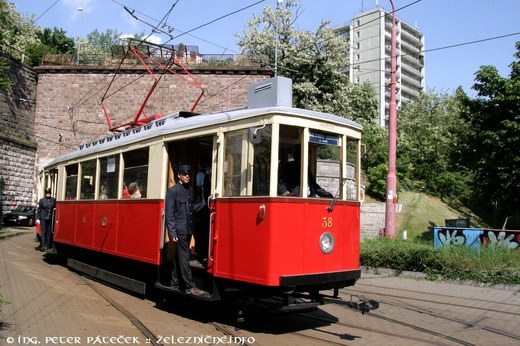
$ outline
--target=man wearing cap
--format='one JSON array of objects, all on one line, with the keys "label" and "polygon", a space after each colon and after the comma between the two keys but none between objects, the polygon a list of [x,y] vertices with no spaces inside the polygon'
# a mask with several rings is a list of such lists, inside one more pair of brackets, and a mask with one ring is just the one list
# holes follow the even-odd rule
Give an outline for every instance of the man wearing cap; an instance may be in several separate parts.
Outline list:
[{"label": "man wearing cap", "polygon": [[56,200],[51,197],[51,188],[45,188],[45,196],[39,200],[37,211],[37,220],[39,220],[41,233],[41,250],[44,251],[48,250],[51,244],[51,235],[53,214],[56,204]]},{"label": "man wearing cap", "polygon": [[184,290],[186,294],[199,295],[207,294],[206,293],[193,287],[190,263],[190,243],[193,232],[193,214],[203,208],[206,202],[194,203],[194,191],[190,184],[191,166],[182,164],[177,167],[178,184],[168,189],[165,198],[165,214],[169,237],[170,241],[176,242],[177,252],[174,263],[171,280],[171,288],[175,290],[179,289]]}]

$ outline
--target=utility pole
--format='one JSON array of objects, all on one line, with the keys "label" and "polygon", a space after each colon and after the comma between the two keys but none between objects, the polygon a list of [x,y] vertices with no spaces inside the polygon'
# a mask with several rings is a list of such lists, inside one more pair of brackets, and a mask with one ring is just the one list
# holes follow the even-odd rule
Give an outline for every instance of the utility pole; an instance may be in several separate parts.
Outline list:
[{"label": "utility pole", "polygon": [[392,22],[391,45],[391,67],[390,96],[388,136],[388,170],[387,179],[386,202],[385,225],[385,235],[390,238],[394,238],[396,236],[395,231],[395,215],[396,211],[397,195],[396,157],[397,133],[397,116],[396,93],[396,72],[397,66],[396,59],[396,33],[395,10],[393,0],[389,0],[392,7]]},{"label": "utility pole", "polygon": [[275,37],[275,62],[274,73],[276,77],[277,75],[278,50],[279,38],[278,30],[279,24],[279,15],[278,17],[279,6],[282,4],[283,0],[277,0],[276,14],[276,18]]},{"label": "utility pole", "polygon": [[80,59],[80,48],[81,42],[82,28],[83,16],[82,14],[84,9],[82,7],[78,7],[77,9],[80,13],[80,26],[78,38],[77,49],[77,59],[76,64],[79,65]]}]

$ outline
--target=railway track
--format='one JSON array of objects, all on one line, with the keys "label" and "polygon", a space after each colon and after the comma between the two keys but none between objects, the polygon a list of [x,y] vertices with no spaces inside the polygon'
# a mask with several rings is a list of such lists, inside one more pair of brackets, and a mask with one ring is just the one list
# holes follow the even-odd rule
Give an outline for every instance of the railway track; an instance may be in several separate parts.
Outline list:
[{"label": "railway track", "polygon": [[[481,306],[474,306],[475,303],[489,304],[489,301],[471,299],[452,295],[427,293],[411,290],[399,290],[399,294],[392,294],[387,291],[383,295],[381,292],[367,291],[367,288],[375,287],[381,290],[382,286],[377,286],[365,284],[358,285],[366,288],[362,290],[354,288],[349,289],[349,292],[362,292],[365,294],[378,295],[382,304],[389,305],[403,309],[428,315],[451,322],[459,323],[467,328],[473,328],[480,329],[498,335],[504,336],[520,342],[520,334],[512,333],[505,330],[465,319],[447,315],[444,313],[434,311],[435,306],[450,306],[450,307],[467,309],[478,312],[483,312],[504,315],[504,319],[509,318],[506,316],[520,316],[519,310],[512,311],[508,311],[507,308],[516,307],[520,308],[519,304],[512,303],[492,302],[500,308],[492,308]],[[433,298],[421,298],[406,296],[406,295],[412,293],[435,297]],[[460,303],[451,303],[438,298],[456,298]],[[432,308],[426,308],[418,305],[425,304],[432,306]]]},{"label": "railway track", "polygon": [[[219,337],[226,337],[238,345],[266,345],[279,343],[281,339],[289,339],[291,343],[319,345],[343,345],[355,341],[359,335],[368,334],[380,339],[389,338],[412,344],[459,345],[477,345],[474,338],[468,338],[455,332],[439,330],[438,325],[449,324],[452,330],[471,330],[507,338],[513,344],[520,341],[520,335],[488,325],[440,312],[433,308],[423,305],[438,305],[440,309],[448,307],[470,309],[484,313],[492,313],[515,317],[519,315],[515,310],[507,311],[507,304],[499,302],[491,307],[483,307],[474,304],[479,300],[461,300],[457,303],[443,302],[443,298],[461,298],[447,294],[437,295],[411,289],[405,290],[393,290],[387,288],[384,294],[379,291],[386,288],[380,286],[361,283],[355,287],[340,291],[342,295],[358,293],[376,298],[384,308],[370,313],[364,316],[348,309],[338,308],[333,309],[333,314],[325,312],[321,309],[314,313],[306,313],[291,315],[282,314],[263,318],[253,317],[251,323],[234,323],[211,321],[203,322],[213,327]],[[162,345],[160,336],[151,329],[140,319],[87,278],[78,275],[83,283],[93,290],[128,319],[143,335],[147,344]],[[422,322],[414,321],[414,316],[421,316]],[[302,326],[293,330],[290,325]],[[429,316],[427,324],[424,316]],[[341,311],[351,311],[345,314]],[[386,327],[380,328],[383,323]]]},{"label": "railway track", "polygon": [[[88,278],[77,273],[75,273],[84,285],[88,287],[105,300],[109,304],[119,311],[123,315],[144,335],[144,343],[155,346],[162,346],[166,344],[176,343],[169,337],[165,338],[161,335],[152,331],[143,321],[114,299],[104,290],[98,287]],[[224,340],[228,343],[244,346],[259,345],[257,342],[250,342],[251,337],[249,336],[242,335],[234,329],[234,327],[217,322],[210,322],[208,323],[223,335],[215,335],[215,340]],[[161,340],[166,340],[165,344]],[[222,339],[223,336],[226,339]]]}]

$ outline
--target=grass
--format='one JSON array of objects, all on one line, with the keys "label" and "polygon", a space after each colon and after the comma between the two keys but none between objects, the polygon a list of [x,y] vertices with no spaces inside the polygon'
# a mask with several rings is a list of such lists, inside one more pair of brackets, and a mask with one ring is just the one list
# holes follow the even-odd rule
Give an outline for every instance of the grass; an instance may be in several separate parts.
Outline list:
[{"label": "grass", "polygon": [[396,214],[396,222],[397,236],[402,237],[403,230],[407,230],[408,238],[425,240],[429,241],[433,240],[433,234],[432,230],[434,226],[444,226],[446,219],[469,218],[472,227],[486,227],[479,217],[474,214],[469,210],[460,206],[456,209],[450,206],[444,201],[421,192],[403,191],[399,197],[399,203],[403,205],[402,211]]},{"label": "grass", "polygon": [[[383,267],[393,269],[398,273],[405,271],[424,272],[427,278],[434,280],[450,280],[471,281],[479,283],[511,285],[520,285],[520,249],[510,250],[481,247],[479,251],[475,251],[463,246],[455,246],[448,249],[434,249],[433,244],[433,226],[444,226],[446,219],[469,218],[472,227],[488,227],[477,216],[461,206],[455,208],[445,201],[420,192],[402,191],[399,197],[399,203],[403,205],[402,211],[396,214],[397,220],[396,226],[397,236],[395,240],[390,240],[386,238],[377,238],[373,240],[365,240],[361,247],[361,264],[369,268],[379,268]],[[406,229],[408,236],[408,241],[402,240],[402,233]]]},{"label": "grass", "polygon": [[377,239],[363,241],[361,248],[361,264],[369,268],[378,268],[382,267],[394,269],[398,273],[406,271],[424,272],[430,280],[448,280],[471,281],[478,283],[509,285],[520,285],[520,250],[497,249],[482,247],[478,252],[463,246],[446,249],[435,249],[431,243],[417,240],[406,241],[397,239],[393,240],[385,238],[375,238]]}]

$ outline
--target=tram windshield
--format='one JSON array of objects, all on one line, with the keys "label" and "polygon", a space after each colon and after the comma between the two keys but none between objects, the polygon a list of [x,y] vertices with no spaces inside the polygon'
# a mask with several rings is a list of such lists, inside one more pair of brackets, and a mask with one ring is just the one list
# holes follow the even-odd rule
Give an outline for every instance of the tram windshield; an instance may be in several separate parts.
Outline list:
[{"label": "tram windshield", "polygon": [[[341,178],[341,166],[340,136],[336,134],[331,134],[315,131],[310,131],[307,156],[304,150],[305,146],[302,146],[303,128],[281,125],[280,127],[279,156],[279,182],[277,188],[278,196],[304,197],[302,196],[313,197],[332,198],[339,189]],[[304,162],[307,162],[307,172],[306,177],[303,176]],[[307,182],[306,186],[301,188],[305,181]],[[302,157],[306,158],[306,161],[302,161]]]},{"label": "tram windshield", "polygon": [[[353,200],[357,200],[357,180],[358,140],[349,138],[344,144],[343,135],[310,129],[308,131],[307,143],[304,139],[304,128],[300,127],[281,124],[279,128],[278,149],[278,177],[275,183],[277,196],[295,197],[335,198]],[[223,195],[227,197],[246,196],[269,196],[270,190],[271,169],[272,124],[255,129],[243,129],[229,132],[225,134]],[[252,131],[257,135],[252,138]],[[342,154],[345,148],[346,157]],[[346,166],[342,163],[346,158]],[[341,171],[346,168],[346,172]]]}]

